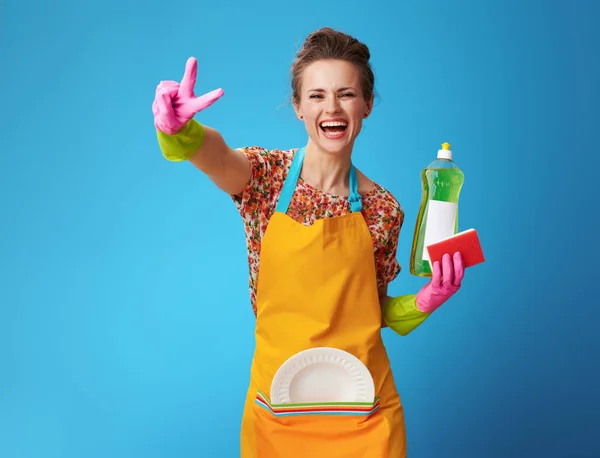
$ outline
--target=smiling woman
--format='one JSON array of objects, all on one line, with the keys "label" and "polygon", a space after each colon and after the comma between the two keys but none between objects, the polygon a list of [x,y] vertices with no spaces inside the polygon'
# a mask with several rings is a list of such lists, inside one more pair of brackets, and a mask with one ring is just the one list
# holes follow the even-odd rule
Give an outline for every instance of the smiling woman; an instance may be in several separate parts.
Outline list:
[{"label": "smiling woman", "polygon": [[[250,300],[256,317],[256,345],[242,423],[241,457],[304,456],[399,458],[407,456],[403,411],[381,335],[382,323],[402,335],[408,334],[459,289],[464,274],[460,254],[445,257],[442,268],[418,293],[392,298],[387,296],[387,286],[401,271],[395,255],[404,215],[401,207],[389,191],[360,172],[352,162],[353,145],[373,107],[374,78],[367,46],[347,34],[326,28],[310,34],[292,64],[292,100],[297,118],[304,123],[308,136],[306,146],[289,150],[268,150],[258,146],[235,149],[228,146],[217,130],[194,121],[193,116],[224,96],[221,88],[197,98],[194,94],[197,70],[196,59],[189,59],[181,84],[171,81],[159,83],[153,108],[159,144],[165,158],[174,161],[188,160],[225,192],[230,194],[245,222],[249,269]],[[290,358],[306,350],[327,347],[353,355],[368,370],[376,397],[342,419],[334,414],[314,416],[308,406],[275,406],[265,397],[279,368]],[[287,418],[293,407],[294,421]],[[317,401],[320,393],[311,393]]]}]

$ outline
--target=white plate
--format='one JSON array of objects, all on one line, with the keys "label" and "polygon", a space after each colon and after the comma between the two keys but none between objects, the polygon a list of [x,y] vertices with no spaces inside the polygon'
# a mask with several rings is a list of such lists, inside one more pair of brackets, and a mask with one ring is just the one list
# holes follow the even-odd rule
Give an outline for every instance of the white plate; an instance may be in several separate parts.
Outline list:
[{"label": "white plate", "polygon": [[368,368],[354,355],[339,349],[326,347],[319,347],[300,352],[288,359],[278,370],[273,379],[270,392],[271,404],[327,402],[373,402],[375,394],[374,383]]}]

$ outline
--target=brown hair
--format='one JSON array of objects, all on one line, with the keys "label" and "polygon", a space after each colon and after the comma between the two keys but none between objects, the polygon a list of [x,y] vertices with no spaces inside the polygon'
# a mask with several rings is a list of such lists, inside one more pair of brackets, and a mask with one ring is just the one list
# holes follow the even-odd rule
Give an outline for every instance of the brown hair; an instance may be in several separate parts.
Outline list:
[{"label": "brown hair", "polygon": [[360,73],[362,94],[365,100],[369,101],[374,91],[374,74],[370,64],[370,52],[367,46],[351,36],[327,27],[317,30],[309,35],[298,52],[291,68],[292,78],[291,84],[292,88],[292,99],[295,104],[299,103],[300,99],[299,93],[302,73],[307,66],[316,61],[326,59],[342,60],[353,64]]}]

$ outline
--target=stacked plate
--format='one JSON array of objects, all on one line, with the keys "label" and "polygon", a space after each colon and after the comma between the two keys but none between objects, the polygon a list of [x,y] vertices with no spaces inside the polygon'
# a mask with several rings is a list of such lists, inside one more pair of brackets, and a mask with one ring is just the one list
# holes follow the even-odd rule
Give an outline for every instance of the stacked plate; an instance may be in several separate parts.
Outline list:
[{"label": "stacked plate", "polygon": [[278,370],[273,379],[270,392],[271,404],[286,404],[328,402],[373,402],[375,395],[374,383],[368,368],[354,355],[339,349],[327,347],[317,347],[300,352],[288,359]]}]

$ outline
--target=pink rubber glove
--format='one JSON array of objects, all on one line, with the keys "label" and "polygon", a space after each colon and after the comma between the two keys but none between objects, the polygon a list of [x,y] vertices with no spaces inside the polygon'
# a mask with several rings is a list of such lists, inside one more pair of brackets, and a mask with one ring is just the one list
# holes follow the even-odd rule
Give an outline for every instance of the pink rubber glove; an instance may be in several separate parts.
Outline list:
[{"label": "pink rubber glove", "polygon": [[416,304],[418,309],[422,312],[431,313],[437,309],[459,290],[465,271],[462,257],[460,252],[456,252],[452,260],[450,254],[445,254],[442,259],[442,269],[439,262],[434,263],[431,281],[420,290],[416,297]]},{"label": "pink rubber glove", "polygon": [[180,84],[174,81],[161,81],[156,90],[155,97],[152,107],[155,127],[159,130],[169,135],[174,135],[180,130],[193,118],[195,114],[203,110],[211,105],[224,95],[223,88],[216,89],[197,98],[194,94],[194,87],[196,82],[197,72],[197,61],[194,57],[190,57],[187,62],[184,74]]}]

